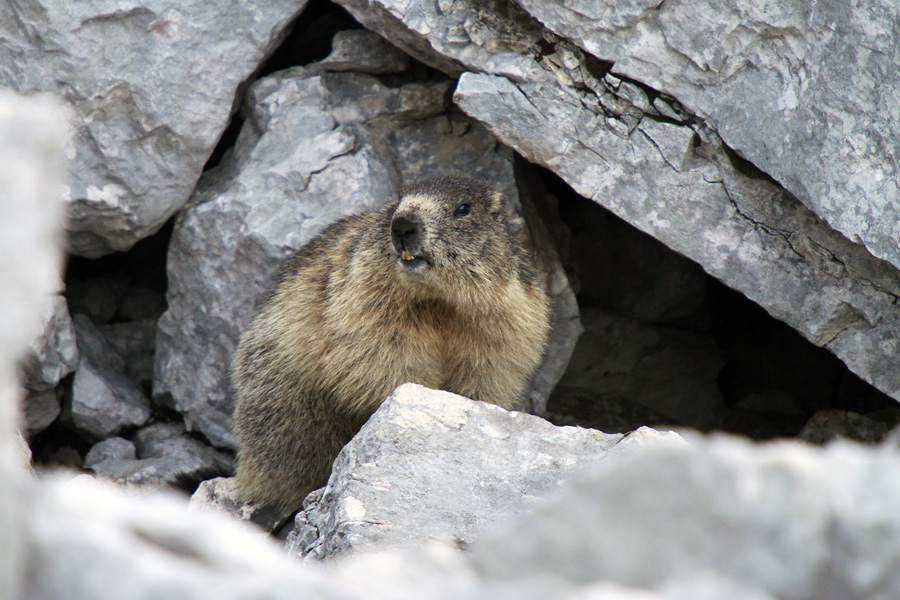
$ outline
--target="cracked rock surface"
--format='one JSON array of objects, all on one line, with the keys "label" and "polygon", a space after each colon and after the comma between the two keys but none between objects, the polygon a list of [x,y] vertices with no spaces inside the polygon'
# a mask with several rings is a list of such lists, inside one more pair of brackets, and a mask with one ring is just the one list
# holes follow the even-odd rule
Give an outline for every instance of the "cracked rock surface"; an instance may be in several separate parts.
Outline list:
[{"label": "cracked rock surface", "polygon": [[310,502],[297,517],[295,530],[289,536],[288,549],[320,559],[359,551],[397,547],[437,539],[465,549],[490,525],[528,510],[537,500],[559,486],[575,470],[603,459],[624,436],[589,429],[553,426],[543,419],[413,384],[404,384],[390,396],[336,459],[333,473],[320,497]]},{"label": "cracked rock surface", "polygon": [[76,254],[93,257],[130,248],[136,241],[157,230],[186,202],[209,155],[229,120],[236,89],[278,42],[288,21],[304,7],[305,1],[281,0],[247,3],[234,0],[215,2],[143,0],[115,3],[93,0],[71,4],[31,0],[0,5],[0,85],[26,93],[52,91],[67,101],[75,131],[65,150],[69,163],[65,194],[69,207],[70,250]]}]

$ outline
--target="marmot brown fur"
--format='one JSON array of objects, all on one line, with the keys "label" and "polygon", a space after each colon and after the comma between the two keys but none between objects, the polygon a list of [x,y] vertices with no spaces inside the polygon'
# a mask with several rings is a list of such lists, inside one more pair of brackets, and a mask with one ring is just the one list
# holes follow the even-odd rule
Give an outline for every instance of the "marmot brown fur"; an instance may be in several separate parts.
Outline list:
[{"label": "marmot brown fur", "polygon": [[334,222],[287,261],[276,283],[239,343],[231,370],[236,399],[234,426],[239,447],[237,477],[243,497],[298,509],[306,493],[326,483],[334,458],[392,390],[407,381],[445,390],[510,408],[525,391],[527,380],[539,363],[547,340],[549,321],[548,299],[530,252],[514,226],[506,198],[484,182],[454,175],[422,180],[402,189],[400,199],[389,206]]}]

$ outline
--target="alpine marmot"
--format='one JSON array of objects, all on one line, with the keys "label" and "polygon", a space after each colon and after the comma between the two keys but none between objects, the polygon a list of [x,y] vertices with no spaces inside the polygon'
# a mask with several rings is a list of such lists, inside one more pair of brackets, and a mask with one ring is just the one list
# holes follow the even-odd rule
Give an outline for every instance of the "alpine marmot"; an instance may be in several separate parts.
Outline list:
[{"label": "alpine marmot", "polygon": [[528,378],[539,364],[548,337],[549,311],[545,288],[532,255],[505,197],[485,182],[461,176],[439,176],[405,186],[398,200],[385,207],[336,221],[289,259],[236,349],[231,374],[236,400],[234,427],[239,446],[237,476],[242,496],[288,508],[299,508],[307,492],[326,484],[334,458],[393,389],[409,381],[510,408],[525,391]]}]

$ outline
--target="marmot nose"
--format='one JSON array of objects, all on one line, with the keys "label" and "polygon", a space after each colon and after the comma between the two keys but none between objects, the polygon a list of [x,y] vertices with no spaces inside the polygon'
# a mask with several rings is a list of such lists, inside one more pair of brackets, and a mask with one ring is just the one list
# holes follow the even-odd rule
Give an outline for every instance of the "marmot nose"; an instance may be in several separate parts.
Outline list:
[{"label": "marmot nose", "polygon": [[401,215],[394,218],[392,222],[392,238],[395,248],[398,252],[403,249],[414,251],[414,248],[417,244],[419,236],[419,224],[417,221]]}]

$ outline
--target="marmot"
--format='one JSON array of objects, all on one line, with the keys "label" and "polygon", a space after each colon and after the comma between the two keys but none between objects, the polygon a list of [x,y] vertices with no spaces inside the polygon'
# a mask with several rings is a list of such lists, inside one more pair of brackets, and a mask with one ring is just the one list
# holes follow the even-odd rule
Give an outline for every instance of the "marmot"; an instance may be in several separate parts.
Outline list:
[{"label": "marmot", "polygon": [[460,176],[441,176],[420,181],[404,187],[398,200],[384,208],[337,220],[289,259],[235,351],[231,374],[236,400],[234,427],[239,447],[237,477],[242,497],[297,509],[307,493],[326,484],[334,458],[393,389],[409,381],[510,408],[525,391],[528,378],[538,365],[548,338],[549,310],[545,287],[523,235],[516,230],[506,198],[483,181]]}]

